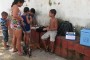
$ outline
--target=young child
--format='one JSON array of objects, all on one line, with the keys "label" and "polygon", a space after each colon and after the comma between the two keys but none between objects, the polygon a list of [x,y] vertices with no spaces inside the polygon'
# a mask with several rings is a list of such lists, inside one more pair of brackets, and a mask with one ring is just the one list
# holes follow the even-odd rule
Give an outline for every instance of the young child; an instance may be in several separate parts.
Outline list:
[{"label": "young child", "polygon": [[31,24],[32,26],[36,26],[37,24],[35,13],[36,12],[34,8],[31,8],[29,12],[29,15],[32,16],[32,20]]},{"label": "young child", "polygon": [[[52,52],[53,54],[54,48],[54,43],[57,32],[57,19],[55,18],[56,12],[56,10],[55,9],[51,9],[49,13],[50,21],[50,22],[49,26],[43,29],[43,30],[47,30],[47,32],[40,38],[43,39],[43,42],[45,49],[46,52],[47,50],[50,46],[50,52]],[[45,41],[49,36],[50,38],[50,45],[48,46],[46,45],[46,41]]]},{"label": "young child", "polygon": [[7,12],[2,12],[1,14],[2,18],[0,19],[1,29],[2,27],[3,38],[4,42],[3,40],[4,44],[4,48],[7,50],[9,46],[8,47],[7,41],[8,43],[8,22],[7,18],[8,14]]},{"label": "young child", "polygon": [[24,23],[23,29],[24,33],[24,41],[27,46],[28,46],[28,45],[30,41],[30,24],[32,21],[32,17],[30,15],[30,19],[28,18],[29,14],[29,9],[30,8],[26,7],[24,9],[24,15],[23,13],[22,18],[25,20],[23,21]]}]

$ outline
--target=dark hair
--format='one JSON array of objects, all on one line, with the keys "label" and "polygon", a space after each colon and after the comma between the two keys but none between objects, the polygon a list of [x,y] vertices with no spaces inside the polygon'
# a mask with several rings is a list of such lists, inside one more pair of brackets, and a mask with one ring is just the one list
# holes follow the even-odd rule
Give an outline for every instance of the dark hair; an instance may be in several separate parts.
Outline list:
[{"label": "dark hair", "polygon": [[4,11],[1,13],[1,16],[8,16],[8,13]]},{"label": "dark hair", "polygon": [[29,12],[29,8],[27,7],[25,7],[24,10],[24,12]]},{"label": "dark hair", "polygon": [[57,13],[55,9],[51,9],[50,12],[55,15],[57,14],[55,13]]},{"label": "dark hair", "polygon": [[35,9],[33,8],[32,7],[30,11],[35,14]]},{"label": "dark hair", "polygon": [[19,2],[22,3],[26,2],[23,0],[14,0],[14,1],[11,6],[11,7]]}]

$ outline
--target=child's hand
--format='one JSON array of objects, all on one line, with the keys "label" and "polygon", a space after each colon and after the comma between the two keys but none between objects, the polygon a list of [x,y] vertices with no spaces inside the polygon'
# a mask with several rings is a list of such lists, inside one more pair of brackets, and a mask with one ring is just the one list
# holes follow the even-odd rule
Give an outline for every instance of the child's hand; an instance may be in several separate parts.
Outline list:
[{"label": "child's hand", "polygon": [[22,26],[25,26],[25,24],[22,20],[21,22]]},{"label": "child's hand", "polygon": [[32,16],[30,16],[30,19],[32,19]]},{"label": "child's hand", "polygon": [[33,19],[31,15],[30,17],[30,21],[31,23]]},{"label": "child's hand", "polygon": [[48,30],[49,31],[50,30],[48,26],[47,28],[42,29],[44,30]]},{"label": "child's hand", "polygon": [[44,31],[48,29],[47,28],[43,28]]},{"label": "child's hand", "polygon": [[9,19],[6,19],[6,21],[9,21]]},{"label": "child's hand", "polygon": [[23,21],[23,18],[21,16],[21,21]]},{"label": "child's hand", "polygon": [[50,30],[48,26],[47,29],[48,32]]}]

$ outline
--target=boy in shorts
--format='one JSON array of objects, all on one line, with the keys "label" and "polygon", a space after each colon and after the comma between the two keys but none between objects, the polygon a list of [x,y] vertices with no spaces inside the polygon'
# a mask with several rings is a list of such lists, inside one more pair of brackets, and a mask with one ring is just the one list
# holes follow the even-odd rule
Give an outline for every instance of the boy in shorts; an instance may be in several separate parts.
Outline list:
[{"label": "boy in shorts", "polygon": [[[54,50],[54,43],[57,32],[57,19],[55,18],[56,12],[56,10],[55,9],[51,9],[49,12],[50,22],[49,26],[43,29],[43,30],[47,30],[47,32],[40,38],[43,39],[43,42],[45,49],[46,52],[49,46],[50,47],[50,52],[52,52],[53,54]],[[50,43],[48,47],[46,44],[46,41],[45,40],[50,37]]]},{"label": "boy in shorts", "polygon": [[4,48],[7,49],[9,48],[7,47],[9,47],[7,43],[8,43],[8,19],[7,21],[8,13],[6,12],[2,12],[1,14],[2,18],[0,18],[0,24],[2,29],[3,37],[4,42],[3,40],[4,44]]}]

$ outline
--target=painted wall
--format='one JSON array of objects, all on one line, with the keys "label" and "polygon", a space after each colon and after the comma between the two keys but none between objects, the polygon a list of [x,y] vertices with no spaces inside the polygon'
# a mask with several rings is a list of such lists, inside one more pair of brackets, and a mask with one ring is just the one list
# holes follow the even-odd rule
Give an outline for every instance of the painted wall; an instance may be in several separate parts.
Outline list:
[{"label": "painted wall", "polygon": [[[73,23],[73,25],[88,26],[89,26],[90,22],[90,0],[26,0],[25,4],[24,5],[21,9],[22,11],[23,9],[23,7],[27,6],[31,8],[32,8],[32,7],[36,9],[37,13],[37,18],[38,22],[42,25],[48,25],[49,20],[48,13],[50,9],[54,8],[57,10],[57,14],[56,17],[64,20],[68,20]],[[2,0],[4,1],[0,2],[0,13],[2,10],[6,10],[11,9],[9,8],[11,3],[12,3],[13,0]],[[6,4],[3,4],[4,3]]]}]

